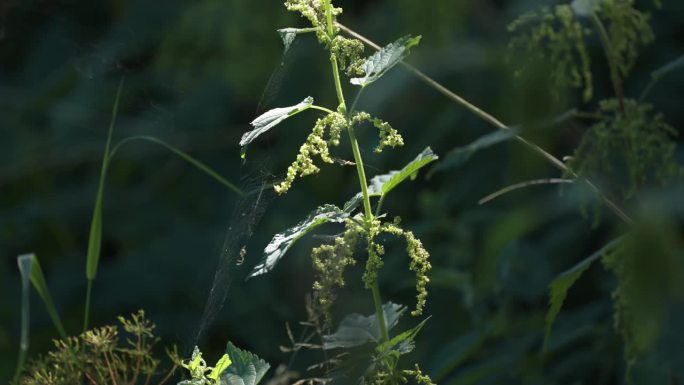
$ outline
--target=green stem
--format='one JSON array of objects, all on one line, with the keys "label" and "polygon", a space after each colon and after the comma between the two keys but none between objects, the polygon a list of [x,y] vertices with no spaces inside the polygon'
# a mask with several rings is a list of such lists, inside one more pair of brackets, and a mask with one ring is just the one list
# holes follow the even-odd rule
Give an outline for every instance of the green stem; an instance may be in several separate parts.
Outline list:
[{"label": "green stem", "polygon": [[93,282],[94,281],[89,279],[87,285],[87,289],[85,306],[84,317],[83,328],[83,332],[85,332],[88,328],[90,316],[91,298],[92,288]]},{"label": "green stem", "polygon": [[[365,217],[365,221],[368,226],[373,217],[363,163],[357,139],[349,116],[346,117],[349,123],[348,129],[348,133],[356,165],[359,182],[362,192]],[[389,336],[382,306],[382,301],[379,287],[376,281],[371,288],[375,310],[383,341],[389,340]],[[340,112],[348,115],[340,79],[339,70],[336,56],[332,52],[330,57],[334,81],[338,99]],[[332,16],[332,8],[330,0],[326,0],[326,9],[327,27],[328,35],[331,40],[334,38],[334,26]],[[370,248],[371,240],[370,238],[368,241]],[[358,100],[359,93],[356,100]]]},{"label": "green stem", "polygon": [[598,33],[608,63],[611,76],[611,79],[615,94],[619,102],[621,112],[624,116],[624,95],[621,78],[615,61],[615,52],[611,44],[609,36],[602,22],[596,13],[592,12],[592,21]]},{"label": "green stem", "polygon": [[[346,113],[346,105],[344,97],[339,73],[339,69],[336,56],[331,52],[330,58],[335,87],[339,103],[339,108],[342,113]],[[330,0],[327,0],[326,5],[327,30],[329,38],[332,41],[334,38],[334,26],[332,16],[332,6]]]},{"label": "green stem", "polygon": [[163,147],[167,149],[184,160],[234,192],[240,196],[244,197],[246,193],[232,183],[227,180],[205,164],[196,159],[185,152],[155,137],[149,136],[132,136],[123,139],[113,147],[109,155],[107,162],[110,163],[115,154],[119,151],[121,147],[128,143],[135,141],[145,141],[153,143]]},{"label": "green stem", "polygon": [[389,336],[385,318],[384,313],[382,306],[382,301],[379,287],[377,281],[376,281],[371,288],[373,296],[375,310],[381,334],[382,340],[387,341],[389,340]]},{"label": "green stem", "polygon": [[365,217],[365,222],[368,224],[373,217],[370,201],[364,167],[357,139],[355,135],[354,128],[350,125],[348,128],[348,132],[356,165],[358,177],[362,193]]},{"label": "green stem", "polygon": [[335,112],[327,108],[320,106],[316,105],[312,105],[308,108],[319,110],[325,112],[329,114]]},{"label": "green stem", "polygon": [[384,201],[385,195],[381,195],[379,199],[376,207],[375,214],[376,217],[380,215],[380,212]]}]

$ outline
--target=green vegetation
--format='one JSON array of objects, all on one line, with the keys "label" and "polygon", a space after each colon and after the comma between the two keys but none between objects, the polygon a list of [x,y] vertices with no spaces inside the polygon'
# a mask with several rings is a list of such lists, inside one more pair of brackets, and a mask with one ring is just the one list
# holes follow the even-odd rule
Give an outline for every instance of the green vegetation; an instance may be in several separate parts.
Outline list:
[{"label": "green vegetation", "polygon": [[[202,122],[218,127],[256,115],[246,133],[243,125],[203,143],[221,149],[211,156],[200,155],[164,130],[138,130],[142,88],[149,92],[138,73],[122,74],[101,89],[116,90],[104,145],[97,181],[88,191],[88,216],[80,219],[79,229],[89,226],[88,237],[74,237],[58,223],[46,226],[63,247],[58,252],[45,240],[26,242],[35,252],[17,257],[20,300],[11,310],[17,325],[18,358],[3,360],[2,369],[14,367],[12,385],[135,384],[223,385],[408,384],[677,384],[684,380],[684,236],[684,169],[678,128],[681,124],[676,82],[682,80],[683,57],[674,58],[655,22],[662,11],[678,5],[620,0],[574,0],[496,19],[507,36],[468,57],[435,48],[444,31],[432,25],[423,36],[399,29],[398,37],[382,47],[357,31],[371,26],[353,20],[374,6],[351,4],[344,11],[354,29],[342,23],[343,9],[331,0],[284,0],[293,20],[247,2],[226,5],[217,0],[205,0],[178,13],[177,28],[130,62],[166,79],[154,87],[179,90],[178,111],[184,111],[194,139],[202,137]],[[217,69],[274,47],[245,44],[234,24],[247,25],[253,35],[275,28],[285,49],[262,94],[251,93],[235,73]],[[1,203],[10,207],[53,182],[46,172],[22,171]],[[453,79],[443,74],[479,60],[488,62],[469,93],[484,109],[452,90]],[[388,4],[375,20],[440,15],[449,0],[436,0],[435,5]],[[122,150],[137,141],[154,144],[171,154],[172,172]],[[215,87],[206,83],[206,76],[221,80],[218,88],[234,90],[236,97],[224,112]],[[129,180],[148,193],[123,205],[121,184]],[[140,311],[118,318],[118,326],[105,321],[132,308],[145,308],[160,323],[160,330]],[[217,262],[199,256],[217,251],[214,237],[219,230],[227,234]],[[131,208],[155,216],[140,223],[120,213]],[[74,286],[74,267],[86,265],[85,286]],[[224,199],[235,208],[226,232]],[[20,238],[21,231],[0,222],[0,231]],[[477,134],[461,132],[481,124],[495,130]],[[81,169],[66,171],[68,181],[85,179]],[[241,98],[258,104],[257,113],[246,113]],[[10,333],[0,328],[0,348],[4,353]],[[177,170],[185,168],[210,178],[200,181]],[[643,63],[656,52],[660,54],[652,72]],[[188,106],[183,100],[196,92],[209,92]],[[214,218],[212,230],[200,226],[202,216]],[[34,290],[46,312],[31,307]],[[489,109],[519,124],[504,124]],[[256,78],[261,62],[242,80]],[[74,261],[57,256],[72,251],[78,256]],[[51,100],[33,103],[38,113]],[[173,344],[161,349],[161,335]],[[9,114],[11,123],[28,117]]]}]

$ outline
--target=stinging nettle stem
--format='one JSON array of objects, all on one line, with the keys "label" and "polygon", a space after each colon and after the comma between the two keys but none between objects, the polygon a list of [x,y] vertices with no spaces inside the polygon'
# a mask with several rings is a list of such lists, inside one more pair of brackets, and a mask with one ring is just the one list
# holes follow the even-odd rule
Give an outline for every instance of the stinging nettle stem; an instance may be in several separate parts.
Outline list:
[{"label": "stinging nettle stem", "polygon": [[[333,76],[338,99],[340,112],[346,115],[349,123],[347,129],[356,165],[358,177],[362,193],[363,199],[365,224],[368,225],[374,217],[372,212],[363,162],[358,143],[353,127],[351,123],[351,118],[348,114],[341,84],[338,65],[336,56],[332,52],[330,57]],[[383,342],[389,340],[389,336],[382,306],[382,301],[379,286],[376,280],[371,287],[374,305]],[[326,0],[326,13],[328,34],[331,41],[334,37],[334,23],[332,17],[332,9],[331,0]],[[370,248],[371,239],[368,242]]]}]

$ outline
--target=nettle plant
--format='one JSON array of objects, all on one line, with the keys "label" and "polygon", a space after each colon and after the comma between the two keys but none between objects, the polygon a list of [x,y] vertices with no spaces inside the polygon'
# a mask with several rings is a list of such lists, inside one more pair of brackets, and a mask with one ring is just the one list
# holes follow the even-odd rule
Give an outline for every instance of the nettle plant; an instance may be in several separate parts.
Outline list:
[{"label": "nettle plant", "polygon": [[[509,30],[515,34],[509,46],[522,52],[531,60],[548,60],[551,70],[550,75],[551,81],[559,90],[569,87],[581,89],[583,102],[592,102],[594,91],[591,57],[588,52],[588,40],[596,35],[601,44],[608,64],[614,97],[597,101],[598,107],[591,118],[596,121],[587,131],[568,164],[573,173],[593,180],[605,181],[600,187],[624,199],[632,197],[639,188],[654,182],[663,185],[672,182],[681,172],[674,159],[676,130],[665,122],[662,115],[654,112],[653,106],[644,102],[652,86],[648,86],[638,98],[631,98],[624,93],[624,83],[638,58],[640,48],[654,41],[654,34],[649,24],[650,14],[635,8],[634,0],[576,0],[571,3],[542,8],[539,12],[527,13],[509,25]],[[653,76],[656,80],[666,74],[655,71]],[[665,67],[665,72],[674,69]]]},{"label": "nettle plant", "polygon": [[[430,383],[417,366],[411,370],[399,370],[398,358],[413,349],[413,339],[425,321],[412,329],[391,336],[390,332],[406,308],[392,303],[382,303],[378,279],[385,251],[379,236],[386,234],[404,238],[410,262],[409,267],[416,275],[417,304],[411,314],[419,317],[423,312],[427,296],[428,273],[430,269],[429,254],[419,239],[412,232],[401,228],[399,218],[390,219],[382,210],[382,203],[391,190],[404,181],[415,176],[417,171],[438,158],[428,147],[401,170],[375,176],[368,182],[355,130],[369,125],[378,130],[379,140],[375,153],[404,145],[403,138],[388,122],[355,108],[363,90],[376,81],[408,55],[411,48],[419,43],[420,37],[405,36],[388,45],[369,57],[363,58],[364,45],[360,40],[343,37],[335,20],[343,10],[333,6],[329,0],[288,0],[284,3],[288,10],[300,13],[312,25],[307,28],[288,28],[279,30],[287,49],[298,35],[312,33],[329,54],[331,72],[338,104],[331,108],[315,105],[312,96],[295,105],[268,111],[251,122],[254,129],[244,134],[240,142],[243,157],[248,144],[286,119],[307,110],[322,112],[283,180],[273,186],[277,194],[285,194],[297,178],[320,172],[317,162],[335,163],[331,151],[342,143],[345,132],[354,157],[361,192],[346,202],[342,208],[329,204],[321,206],[295,226],[275,236],[265,249],[265,260],[254,268],[251,277],[270,272],[298,239],[324,223],[336,223],[344,225],[344,231],[331,242],[314,248],[311,254],[313,267],[316,273],[309,317],[322,325],[321,330],[328,330],[332,324],[331,310],[339,289],[345,285],[344,274],[346,267],[356,264],[359,257],[357,251],[362,245],[365,250],[365,268],[362,279],[366,288],[371,292],[376,314],[368,316],[352,314],[343,319],[335,333],[323,335],[323,350],[347,350],[364,346],[374,346],[358,375],[366,383],[380,384],[406,382],[409,376],[420,382]],[[332,360],[326,364],[326,381],[350,377],[349,361]],[[350,84],[359,87],[354,102],[349,106],[345,97],[341,79],[345,75],[350,78]]]},{"label": "nettle plant", "polygon": [[[634,197],[642,187],[667,185],[681,179],[682,169],[675,159],[676,143],[674,139],[677,133],[651,105],[645,102],[653,86],[668,73],[684,65],[684,56],[653,72],[650,82],[638,97],[631,98],[624,92],[624,83],[639,56],[640,49],[654,40],[654,34],[649,24],[650,14],[636,8],[633,0],[576,0],[568,4],[557,5],[523,15],[508,27],[514,35],[510,45],[531,60],[547,61],[551,68],[550,81],[560,89],[570,87],[582,90],[582,102],[591,103],[594,95],[594,79],[589,52],[592,37],[597,36],[608,64],[614,96],[594,102],[596,110],[585,115],[594,122],[588,127],[573,155],[568,160],[564,172],[567,181],[585,180],[618,214],[622,212],[607,196],[627,201]],[[668,304],[682,294],[681,265],[676,254],[682,249],[659,223],[661,234],[656,234],[654,224],[642,224],[625,214],[619,216],[627,226],[627,233],[557,277],[550,285],[550,307],[547,317],[546,339],[548,340],[554,320],[560,311],[569,289],[596,260],[601,260],[606,268],[615,273],[618,283],[613,293],[615,329],[623,336],[627,366],[627,378],[640,356],[648,352],[657,342]],[[649,272],[660,278],[655,280],[648,277]],[[597,182],[598,187],[588,180]]]}]

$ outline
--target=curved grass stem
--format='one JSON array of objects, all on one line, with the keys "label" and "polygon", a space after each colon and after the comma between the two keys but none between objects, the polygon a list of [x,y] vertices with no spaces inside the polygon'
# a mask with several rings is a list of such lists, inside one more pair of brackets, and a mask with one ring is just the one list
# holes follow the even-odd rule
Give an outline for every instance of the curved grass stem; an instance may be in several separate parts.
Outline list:
[{"label": "curved grass stem", "polygon": [[183,151],[173,146],[162,140],[152,136],[132,136],[123,139],[115,145],[109,155],[108,162],[110,162],[114,156],[125,144],[135,141],[145,141],[156,144],[167,149],[204,173],[208,176],[217,181],[238,195],[243,197],[247,194],[234,184],[224,178],[211,168]]}]

